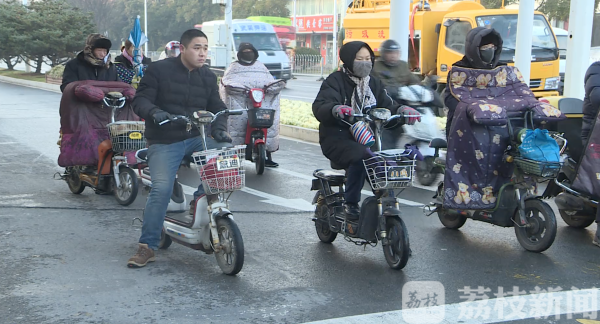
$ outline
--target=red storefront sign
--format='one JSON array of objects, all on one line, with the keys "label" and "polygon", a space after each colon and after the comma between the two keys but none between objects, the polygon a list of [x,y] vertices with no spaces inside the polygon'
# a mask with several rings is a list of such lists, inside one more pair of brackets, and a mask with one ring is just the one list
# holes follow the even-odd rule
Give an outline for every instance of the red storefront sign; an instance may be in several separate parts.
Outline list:
[{"label": "red storefront sign", "polygon": [[[298,28],[298,33],[309,32],[333,32],[333,22],[334,18],[333,15],[318,15],[314,16],[297,16],[296,24]],[[292,19],[293,22],[293,16]]]}]

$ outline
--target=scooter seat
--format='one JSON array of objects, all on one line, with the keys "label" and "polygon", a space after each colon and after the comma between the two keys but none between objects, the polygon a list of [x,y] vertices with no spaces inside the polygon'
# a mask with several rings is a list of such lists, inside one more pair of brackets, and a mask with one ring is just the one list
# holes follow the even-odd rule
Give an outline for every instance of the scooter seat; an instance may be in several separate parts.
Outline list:
[{"label": "scooter seat", "polygon": [[440,138],[436,138],[431,141],[429,146],[432,148],[440,149],[443,148],[447,148],[447,141],[444,139]]},{"label": "scooter seat", "polygon": [[317,170],[312,174],[317,178],[322,179],[330,183],[330,185],[336,186],[344,183],[346,177],[345,172],[343,173],[338,171],[332,170]]}]

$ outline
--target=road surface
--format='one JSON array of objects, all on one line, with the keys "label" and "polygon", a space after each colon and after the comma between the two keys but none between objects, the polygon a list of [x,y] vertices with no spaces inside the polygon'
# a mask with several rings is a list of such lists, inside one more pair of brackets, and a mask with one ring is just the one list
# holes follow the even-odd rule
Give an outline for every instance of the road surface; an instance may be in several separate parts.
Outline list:
[{"label": "road surface", "polygon": [[[433,192],[422,188],[412,188],[402,193],[404,218],[408,228],[413,254],[403,272],[388,269],[380,246],[363,248],[347,242],[341,236],[331,245],[320,243],[315,233],[310,203],[314,193],[309,190],[312,170],[329,166],[318,146],[288,139],[282,141],[281,150],[273,155],[281,168],[268,170],[261,177],[248,168],[246,190],[232,194],[231,205],[244,239],[245,263],[240,275],[233,277],[222,275],[213,257],[176,244],[157,253],[157,261],[142,269],[128,269],[126,263],[136,250],[141,226],[132,219],[141,217],[146,195],[140,195],[130,207],[120,207],[112,197],[95,195],[88,187],[82,195],[71,195],[65,182],[53,180],[53,173],[63,171],[56,165],[60,94],[0,83],[0,173],[3,179],[0,189],[0,323],[302,323],[314,321],[325,323],[424,323],[426,317],[405,309],[428,301],[430,317],[443,310],[443,323],[576,323],[585,316],[577,311],[600,310],[598,290],[588,290],[600,285],[600,250],[591,244],[593,229],[577,230],[568,227],[560,220],[555,244],[543,254],[526,253],[518,244],[513,231],[470,220],[460,231],[445,230],[436,217],[425,217],[418,205],[429,202]],[[550,300],[548,295],[531,295],[537,290],[561,290],[553,294],[556,304],[540,309],[533,307],[540,296]],[[197,183],[197,173],[192,169],[179,174],[189,193]],[[526,295],[497,299],[500,289],[507,292],[517,291]],[[555,315],[546,319],[534,320],[535,315]],[[409,294],[417,290],[419,302]],[[587,301],[577,309],[577,300]]]}]

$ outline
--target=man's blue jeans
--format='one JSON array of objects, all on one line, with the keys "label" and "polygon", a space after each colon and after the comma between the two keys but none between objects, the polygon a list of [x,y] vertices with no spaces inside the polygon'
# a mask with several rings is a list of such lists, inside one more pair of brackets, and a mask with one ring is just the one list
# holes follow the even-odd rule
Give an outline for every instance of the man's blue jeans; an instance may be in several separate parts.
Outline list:
[{"label": "man's blue jeans", "polygon": [[[149,248],[157,251],[164,220],[173,189],[175,178],[180,165],[184,157],[196,152],[204,150],[204,145],[201,137],[195,137],[183,141],[170,144],[151,144],[148,150],[148,164],[152,181],[152,187],[146,203],[142,228],[142,234],[138,242],[148,244]],[[209,149],[227,147],[231,147],[231,143],[220,143],[211,138],[207,137],[206,141]],[[195,198],[205,194],[201,183],[194,195]]]}]

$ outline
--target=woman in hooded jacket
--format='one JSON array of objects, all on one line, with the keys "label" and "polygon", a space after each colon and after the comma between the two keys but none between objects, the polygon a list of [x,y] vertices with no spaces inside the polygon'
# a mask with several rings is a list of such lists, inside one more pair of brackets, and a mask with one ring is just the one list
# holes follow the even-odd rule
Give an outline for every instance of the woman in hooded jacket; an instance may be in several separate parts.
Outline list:
[{"label": "woman in hooded jacket", "polygon": [[[224,74],[219,87],[220,96],[226,105],[236,104],[235,109],[244,109],[247,102],[248,98],[244,97],[244,102],[239,101],[240,98],[235,98],[227,93],[225,85],[233,84],[253,88],[262,88],[274,81],[274,78],[266,66],[258,60],[259,53],[255,47],[249,42],[240,43],[237,54],[238,60],[232,63],[227,69]],[[272,153],[279,149],[279,126],[280,114],[279,95],[272,95],[269,93],[263,97],[263,107],[275,110],[274,121],[273,126],[267,130],[266,155],[265,167],[279,167],[279,164],[272,160]],[[246,143],[245,142],[248,118],[247,114],[240,116],[232,116],[228,117],[228,128],[229,132],[232,137],[234,146]]]},{"label": "woman in hooded jacket", "polygon": [[[454,63],[453,66],[475,69],[486,69],[490,70],[505,64],[499,64],[500,55],[502,51],[503,40],[498,32],[492,28],[478,27],[468,31],[465,42],[465,55],[461,60]],[[445,100],[444,98],[445,105],[448,109],[446,128],[446,136],[448,137],[453,118],[454,112],[459,102],[446,88]],[[447,84],[451,84],[452,69],[448,74],[448,79]]]},{"label": "woman in hooded jacket", "polygon": [[[407,107],[400,108],[391,98],[380,80],[370,75],[374,62],[375,56],[368,44],[358,41],[353,41],[342,46],[339,53],[343,66],[340,71],[332,72],[322,84],[319,92],[312,106],[313,114],[320,123],[319,128],[319,135],[322,152],[331,162],[333,167],[337,169],[346,169],[347,178],[345,196],[344,211],[348,219],[354,220],[358,219],[360,214],[358,205],[366,176],[363,160],[375,156],[368,147],[357,142],[350,131],[348,124],[341,121],[358,113],[367,113],[370,108],[389,108],[392,114],[419,115],[414,109]],[[409,117],[407,123],[414,124],[419,117]]]}]

